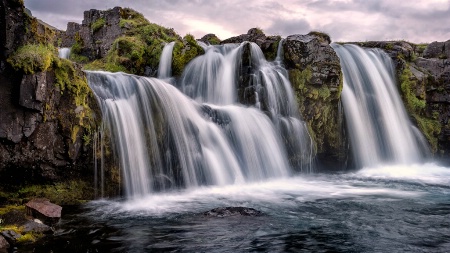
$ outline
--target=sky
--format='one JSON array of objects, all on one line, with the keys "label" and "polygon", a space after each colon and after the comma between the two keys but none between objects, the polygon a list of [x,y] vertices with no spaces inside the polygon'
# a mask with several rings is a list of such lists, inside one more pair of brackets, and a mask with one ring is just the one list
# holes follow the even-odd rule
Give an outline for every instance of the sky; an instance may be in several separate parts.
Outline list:
[{"label": "sky", "polygon": [[208,33],[215,33],[221,40],[246,33],[250,28],[257,27],[261,29],[268,35],[280,35],[284,37],[294,34],[306,34],[312,30],[328,33],[333,41],[339,42],[352,41],[387,40],[405,40],[416,43],[421,43],[450,40],[450,0],[282,0],[141,0],[78,0],[74,1],[58,0],[25,0],[25,6],[31,11],[34,16],[59,29],[66,30],[67,22],[74,22],[81,23],[84,10],[95,9],[104,10],[119,6],[132,8],[141,13],[151,22],[173,29],[182,36],[188,33],[193,34],[197,39]]}]

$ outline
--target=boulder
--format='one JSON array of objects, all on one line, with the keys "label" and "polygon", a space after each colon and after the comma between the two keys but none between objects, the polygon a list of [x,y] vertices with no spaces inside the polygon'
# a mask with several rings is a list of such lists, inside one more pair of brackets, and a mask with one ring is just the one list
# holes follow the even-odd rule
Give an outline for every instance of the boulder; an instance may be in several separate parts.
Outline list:
[{"label": "boulder", "polygon": [[223,218],[221,217],[240,216],[261,216],[263,213],[260,211],[256,210],[252,208],[244,207],[221,207],[210,210],[204,213],[204,216],[213,217],[218,217]]},{"label": "boulder", "polygon": [[56,223],[60,220],[61,216],[62,207],[52,203],[47,199],[43,198],[36,198],[38,199],[33,199],[27,203],[26,204],[26,209],[27,215],[41,220],[46,224],[52,225]]}]

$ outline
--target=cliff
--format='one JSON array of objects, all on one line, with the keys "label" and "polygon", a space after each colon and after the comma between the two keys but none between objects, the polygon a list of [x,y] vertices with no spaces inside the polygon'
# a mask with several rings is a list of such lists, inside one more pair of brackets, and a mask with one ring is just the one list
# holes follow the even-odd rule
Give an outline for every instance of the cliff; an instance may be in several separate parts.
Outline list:
[{"label": "cliff", "polygon": [[[22,1],[13,1],[1,0],[0,25],[2,51],[0,60],[0,192],[16,190],[36,184],[43,185],[66,182],[65,187],[76,186],[81,193],[75,198],[82,199],[92,198],[91,185],[85,182],[91,182],[92,150],[91,134],[96,130],[99,114],[94,113],[99,110],[79,65],[58,58],[56,47],[60,32],[26,13]],[[26,197],[25,193],[17,197]]]}]

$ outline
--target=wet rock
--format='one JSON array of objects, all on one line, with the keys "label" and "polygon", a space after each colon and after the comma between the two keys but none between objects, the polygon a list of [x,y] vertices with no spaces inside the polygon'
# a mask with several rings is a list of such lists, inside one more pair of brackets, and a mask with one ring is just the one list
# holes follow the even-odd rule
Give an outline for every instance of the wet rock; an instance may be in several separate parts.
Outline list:
[{"label": "wet rock", "polygon": [[25,216],[25,212],[24,214],[23,210],[16,210],[14,209],[2,215],[1,218],[3,220],[3,224],[7,224],[9,225],[14,224],[18,224],[20,225],[25,223],[28,221]]},{"label": "wet rock", "polygon": [[0,253],[6,252],[4,253],[8,252],[7,251],[10,247],[10,245],[6,239],[1,235],[0,236]]},{"label": "wet rock", "polygon": [[221,208],[216,208],[211,210],[204,213],[205,216],[212,217],[221,217],[240,216],[261,216],[263,213],[259,211],[252,208],[244,207],[219,207]]},{"label": "wet rock", "polygon": [[61,216],[62,207],[54,204],[49,201],[49,200],[44,198],[40,198],[38,199],[34,199],[26,203],[26,211],[29,216],[40,219],[44,222],[44,224],[52,225],[56,223],[60,220]]},{"label": "wet rock", "polygon": [[[30,232],[43,233],[47,233],[52,232],[52,231],[51,227],[44,224],[39,220],[35,219],[35,220],[26,222],[22,227],[23,227],[23,232],[26,233]],[[36,220],[40,222],[38,222],[34,221]]]}]

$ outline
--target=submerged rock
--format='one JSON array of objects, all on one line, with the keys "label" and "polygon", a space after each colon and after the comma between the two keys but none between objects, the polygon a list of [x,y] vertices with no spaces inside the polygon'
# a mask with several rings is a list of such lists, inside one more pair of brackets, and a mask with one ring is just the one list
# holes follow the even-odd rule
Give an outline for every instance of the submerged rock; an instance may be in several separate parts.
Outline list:
[{"label": "submerged rock", "polygon": [[62,207],[54,204],[49,201],[48,199],[41,198],[39,199],[34,199],[30,201],[25,205],[27,214],[28,215],[41,220],[46,224],[47,224],[51,225],[56,223],[60,220],[61,216]]},{"label": "submerged rock", "polygon": [[212,217],[220,217],[241,216],[260,216],[263,214],[262,212],[252,208],[244,207],[220,207],[211,210],[204,213],[205,216]]}]

